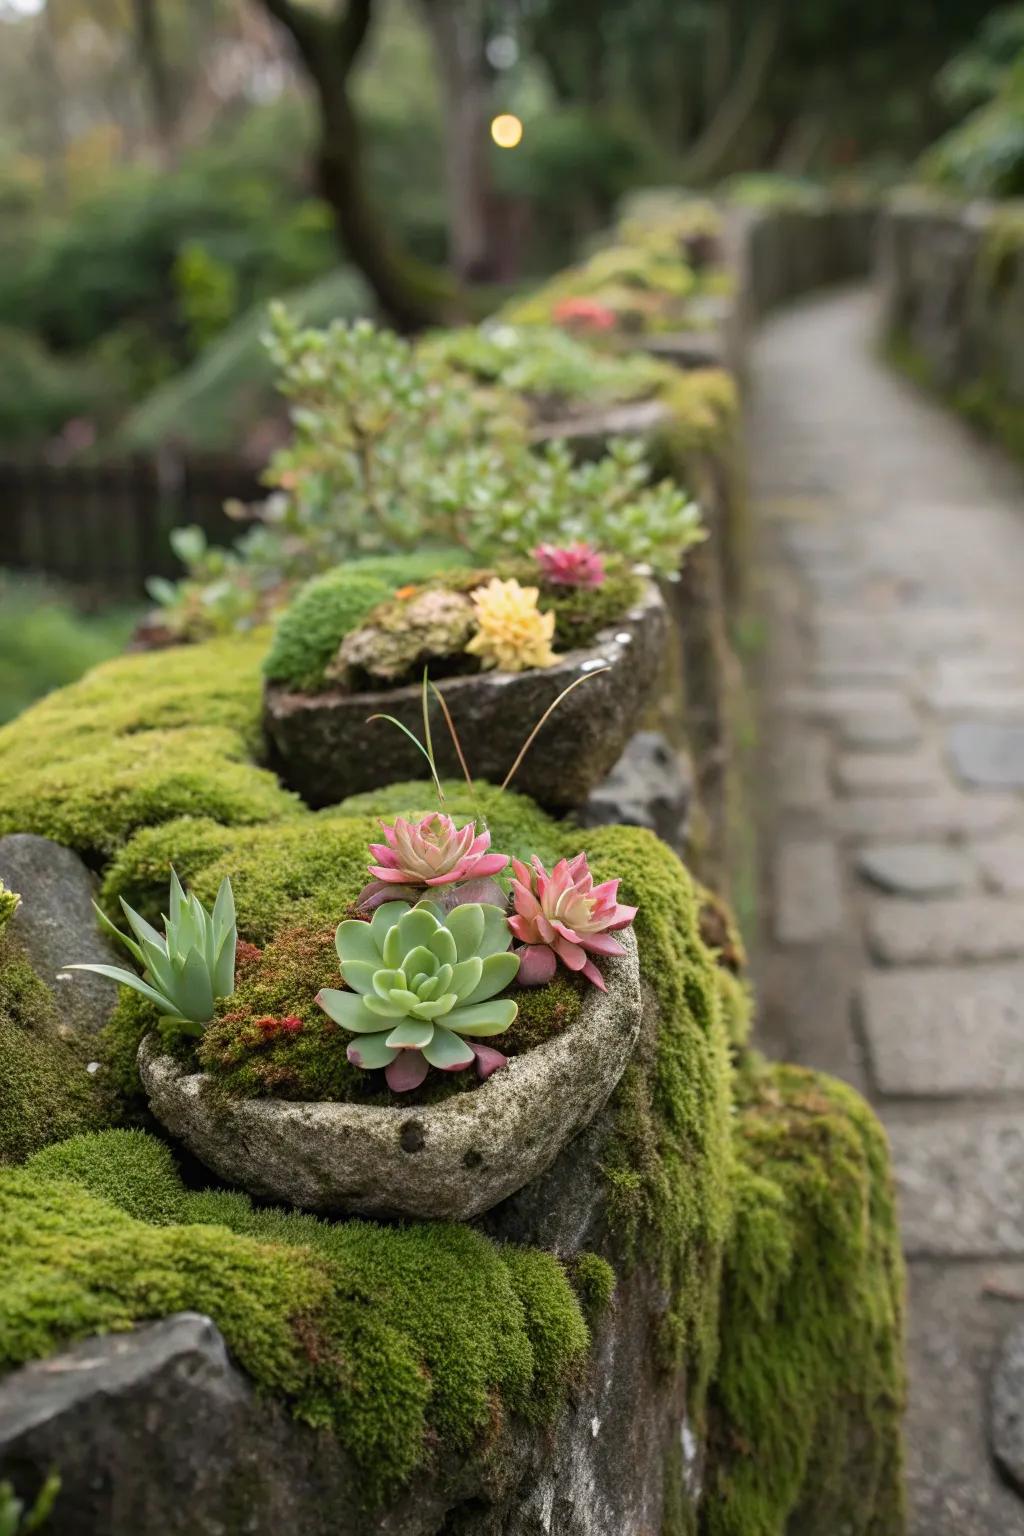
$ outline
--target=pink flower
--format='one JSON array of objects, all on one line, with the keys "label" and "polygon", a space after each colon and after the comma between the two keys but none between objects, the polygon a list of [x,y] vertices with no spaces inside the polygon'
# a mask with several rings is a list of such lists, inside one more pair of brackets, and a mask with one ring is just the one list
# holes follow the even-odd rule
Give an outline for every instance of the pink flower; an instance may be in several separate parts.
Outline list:
[{"label": "pink flower", "polygon": [[532,553],[540,568],[544,579],[551,584],[588,588],[596,588],[604,582],[606,574],[602,555],[586,542],[578,542],[564,547],[541,543]]},{"label": "pink flower", "polygon": [[439,812],[431,812],[415,823],[397,816],[392,826],[381,820],[385,843],[369,846],[377,862],[368,867],[373,880],[360,895],[359,904],[365,908],[378,905],[382,899],[402,899],[407,893],[414,901],[419,890],[490,878],[505,868],[509,856],[487,851],[490,845],[489,831],[478,832],[475,820],[458,830],[452,818]]},{"label": "pink flower", "polygon": [[614,956],[624,953],[619,943],[610,936],[612,931],[624,928],[632,922],[638,908],[617,903],[618,880],[609,880],[595,887],[585,852],[557,863],[550,875],[535,854],[530,868],[513,858],[514,879],[511,887],[515,913],[509,919],[509,927],[522,946],[516,949],[522,962],[517,978],[522,985],[539,985],[552,980],[559,958],[569,970],[581,973],[603,991],[606,985],[590,954]]},{"label": "pink flower", "polygon": [[606,330],[614,328],[616,324],[616,315],[612,309],[596,300],[583,297],[569,297],[559,302],[552,311],[552,317],[556,324],[563,325],[574,324],[594,330]]}]

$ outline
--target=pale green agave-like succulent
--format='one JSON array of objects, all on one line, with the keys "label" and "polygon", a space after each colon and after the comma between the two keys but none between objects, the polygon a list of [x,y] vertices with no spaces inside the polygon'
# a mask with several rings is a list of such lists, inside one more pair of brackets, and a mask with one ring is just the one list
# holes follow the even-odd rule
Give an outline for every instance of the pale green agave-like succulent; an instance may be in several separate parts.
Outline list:
[{"label": "pale green agave-like succulent", "polygon": [[136,937],[135,941],[119,931],[97,906],[101,925],[128,948],[148,980],[127,969],[103,964],[77,964],[66,967],[70,970],[87,970],[110,978],[146,996],[181,1032],[198,1036],[213,1017],[217,999],[230,996],[234,992],[237,933],[233,894],[229,878],[222,880],[211,914],[193,893],[187,896],[172,869],[168,913],[164,918],[165,934],[161,935],[122,900],[121,906]]},{"label": "pale green agave-like succulent", "polygon": [[517,975],[520,959],[510,951],[511,934],[504,910],[491,904],[465,904],[445,914],[437,904],[425,899],[414,906],[400,900],[379,905],[370,923],[351,919],[340,924],[335,937],[344,981],[351,990],[322,989],[316,1000],[334,1021],[357,1036],[346,1052],[353,1064],[369,1069],[384,1068],[390,1088],[402,1092],[420,1086],[430,1065],[448,1072],[464,1070],[475,1062],[482,1077],[506,1063],[499,1052],[463,1037],[493,1037],[511,1026],[519,1008],[515,1001],[496,997]]}]

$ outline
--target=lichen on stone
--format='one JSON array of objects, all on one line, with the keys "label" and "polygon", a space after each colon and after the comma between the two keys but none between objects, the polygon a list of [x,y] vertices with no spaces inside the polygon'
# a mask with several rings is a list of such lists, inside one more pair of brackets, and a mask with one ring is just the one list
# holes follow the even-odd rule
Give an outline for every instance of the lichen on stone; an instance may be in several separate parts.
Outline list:
[{"label": "lichen on stone", "polygon": [[440,587],[429,587],[403,596],[397,596],[375,608],[360,625],[346,635],[324,673],[325,680],[356,688],[389,685],[415,680],[427,666],[436,677],[453,658],[461,658],[475,630],[473,607],[469,596]]}]

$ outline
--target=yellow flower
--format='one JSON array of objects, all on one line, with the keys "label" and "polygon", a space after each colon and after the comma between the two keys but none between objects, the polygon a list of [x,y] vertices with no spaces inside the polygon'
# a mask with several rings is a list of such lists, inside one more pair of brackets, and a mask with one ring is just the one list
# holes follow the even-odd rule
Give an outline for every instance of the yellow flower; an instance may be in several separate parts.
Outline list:
[{"label": "yellow flower", "polygon": [[471,594],[478,630],[465,647],[466,651],[480,657],[484,667],[511,672],[551,666],[557,659],[551,647],[555,620],[554,612],[542,613],[538,607],[538,588],[522,587],[516,579],[504,580],[494,577],[487,585],[477,589]]}]

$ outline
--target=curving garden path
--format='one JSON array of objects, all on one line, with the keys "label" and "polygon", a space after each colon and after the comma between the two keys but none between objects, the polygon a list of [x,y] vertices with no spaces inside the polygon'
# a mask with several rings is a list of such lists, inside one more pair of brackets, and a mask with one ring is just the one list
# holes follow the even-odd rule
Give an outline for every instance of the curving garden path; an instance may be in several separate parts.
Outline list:
[{"label": "curving garden path", "polygon": [[867,1092],[889,1130],[900,1191],[910,1286],[909,1476],[912,1536],[1024,1536],[1024,1502],[995,1475],[985,1442],[989,1375],[1005,1330],[1024,1319],[1024,475],[887,369],[874,355],[871,300],[859,291],[814,299],[766,323],[753,348],[748,429],[763,645],[758,792],[766,922],[759,949],[763,1044],[774,1054],[832,1071]]}]

